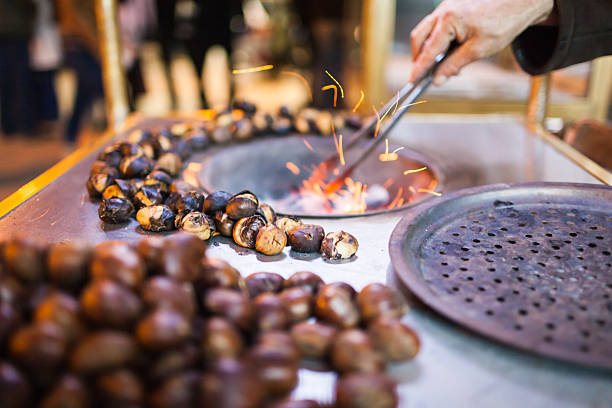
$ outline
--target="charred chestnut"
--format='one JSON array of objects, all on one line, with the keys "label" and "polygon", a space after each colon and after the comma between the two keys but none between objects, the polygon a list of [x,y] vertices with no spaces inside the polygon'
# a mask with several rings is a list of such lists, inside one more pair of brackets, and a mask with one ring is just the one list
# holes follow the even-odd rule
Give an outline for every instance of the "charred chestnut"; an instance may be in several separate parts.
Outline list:
[{"label": "charred chestnut", "polygon": [[243,247],[254,249],[256,244],[256,239],[260,229],[265,226],[265,220],[260,216],[255,215],[240,219],[235,223],[232,235],[235,243]]},{"label": "charred chestnut", "polygon": [[286,280],[285,279],[284,286],[285,288],[302,287],[310,291],[313,295],[317,294],[319,290],[324,284],[323,280],[317,275],[311,272],[305,271],[301,271],[295,273]]},{"label": "charred chestnut", "polygon": [[349,329],[339,333],[334,339],[331,350],[331,362],[333,367],[340,373],[358,372],[379,372],[384,370],[384,363],[381,357],[374,347],[369,337],[364,331],[357,329]]},{"label": "charred chestnut", "polygon": [[193,286],[187,283],[179,282],[163,276],[158,276],[150,279],[144,284],[141,294],[142,300],[148,308],[152,309],[166,307],[174,309],[188,317],[194,316],[196,309],[196,301]]},{"label": "charred chestnut", "polygon": [[99,218],[106,223],[116,224],[128,222],[134,214],[135,210],[132,202],[124,198],[114,197],[116,198],[103,199],[100,204],[98,211]]},{"label": "charred chestnut", "polygon": [[228,263],[222,259],[211,257],[205,257],[202,261],[201,281],[200,282],[204,288],[218,288],[220,287],[234,289],[238,289],[242,279],[240,273]]},{"label": "charred chestnut", "polygon": [[177,154],[172,152],[162,154],[157,160],[156,165],[156,169],[160,169],[166,172],[170,175],[174,177],[178,175],[182,168],[183,164],[181,157]]},{"label": "charred chestnut", "polygon": [[118,241],[108,241],[95,246],[90,266],[90,271],[92,278],[96,279],[103,278],[109,278],[131,288],[138,288],[141,284],[144,278],[145,272],[145,267],[144,263],[135,250],[126,243]]},{"label": "charred chestnut", "polygon": [[281,291],[285,279],[279,274],[267,272],[259,272],[252,274],[245,278],[245,283],[251,299],[262,293],[267,292],[276,293]]},{"label": "charred chestnut", "polygon": [[163,197],[161,193],[158,189],[153,186],[147,185],[143,185],[134,196],[134,202],[135,206],[139,208],[160,205],[163,201]]},{"label": "charred chestnut", "polygon": [[186,214],[184,216],[178,215],[175,220],[176,227],[197,237],[202,240],[207,240],[211,238],[216,229],[214,221],[209,217],[203,213],[194,211]]},{"label": "charred chestnut", "polygon": [[234,325],[227,320],[219,317],[212,317],[206,321],[203,331],[201,343],[202,351],[204,356],[207,361],[212,361],[224,358],[238,358],[242,353],[244,346],[242,336]]},{"label": "charred chestnut", "polygon": [[152,350],[161,350],[175,347],[186,341],[191,334],[191,328],[189,320],[182,314],[170,308],[158,308],[140,321],[136,328],[136,335],[140,343],[145,347]]},{"label": "charred chestnut", "polygon": [[329,233],[328,233],[322,241],[320,251],[324,258],[333,259],[347,259],[352,257],[358,250],[358,242],[356,238],[350,234],[344,231],[338,231]]},{"label": "charred chestnut", "polygon": [[139,298],[134,293],[124,286],[107,279],[99,279],[94,281],[82,291],[80,302],[84,315],[92,322],[99,325],[116,328],[128,328],[139,316],[141,309],[141,303]]},{"label": "charred chestnut", "polygon": [[337,329],[331,326],[317,322],[302,322],[295,325],[291,328],[291,335],[302,357],[318,360],[324,360],[328,357],[334,338],[337,333]]},{"label": "charred chestnut", "polygon": [[287,241],[287,236],[281,229],[271,224],[260,227],[256,237],[255,248],[258,252],[260,252],[266,255],[275,255],[281,253],[286,245]]},{"label": "charred chestnut", "polygon": [[291,246],[291,249],[297,252],[302,252],[306,253],[313,252],[317,252],[320,250],[322,241],[324,236],[324,231],[322,227],[318,225],[306,224],[291,229],[288,233],[288,241]]},{"label": "charred chestnut", "polygon": [[24,326],[14,333],[11,339],[9,348],[10,354],[14,359],[30,369],[51,368],[57,367],[62,361],[65,355],[67,349],[68,343],[65,333],[59,325],[50,321],[38,321],[28,326]]},{"label": "charred chestnut", "polygon": [[404,361],[414,358],[418,353],[420,346],[420,342],[418,336],[413,330],[396,318],[388,316],[381,316],[372,322],[368,327],[368,332],[374,346],[382,355],[386,361]]},{"label": "charred chestnut", "polygon": [[264,292],[253,299],[253,303],[255,311],[255,319],[256,327],[260,332],[272,330],[281,330],[287,327],[289,323],[289,315],[280,297],[272,293]]},{"label": "charred chestnut", "polygon": [[130,156],[123,159],[119,165],[119,169],[121,173],[124,177],[130,178],[143,177],[150,173],[153,166],[151,161],[147,157],[140,155],[142,156]]},{"label": "charred chestnut", "polygon": [[357,295],[357,302],[361,316],[367,324],[380,316],[389,316],[399,318],[408,311],[407,306],[397,294],[394,290],[387,286],[379,283],[372,283],[363,288],[361,292]]},{"label": "charred chestnut", "polygon": [[247,331],[251,326],[253,311],[251,303],[249,299],[245,297],[239,292],[230,289],[220,288],[216,288],[207,292],[204,298],[204,307],[212,314],[224,317],[235,324],[240,328]]},{"label": "charred chestnut", "polygon": [[78,373],[87,374],[92,374],[117,368],[124,366],[135,360],[138,353],[136,342],[129,334],[118,331],[98,331],[90,334],[82,339],[73,350],[70,360],[72,369]]},{"label": "charred chestnut", "polygon": [[238,220],[247,217],[253,216],[257,211],[259,204],[257,197],[252,193],[248,191],[243,191],[229,199],[226,205],[226,212],[231,219]]},{"label": "charred chestnut", "polygon": [[154,205],[156,206],[144,207],[139,210],[136,215],[136,219],[144,230],[156,232],[167,231],[174,229],[174,222],[175,214],[168,206],[164,205]]},{"label": "charred chestnut", "polygon": [[222,211],[217,211],[214,218],[216,229],[222,236],[228,237],[232,237],[234,226],[234,222],[227,214]]},{"label": "charred chestnut", "polygon": [[303,287],[294,287],[292,288],[288,288],[282,291],[280,295],[280,298],[284,306],[288,313],[290,321],[294,323],[310,318],[312,314],[312,310],[313,296],[310,290]]},{"label": "charred chestnut", "polygon": [[100,197],[107,188],[112,185],[113,181],[115,180],[115,176],[109,174],[103,173],[95,173],[90,176],[87,181],[86,186],[89,194],[91,198],[96,198]]},{"label": "charred chestnut", "polygon": [[100,161],[103,161],[114,167],[118,167],[122,159],[122,154],[116,149],[117,148],[113,145],[107,147],[99,154],[97,159]]},{"label": "charred chestnut", "polygon": [[203,203],[203,212],[209,215],[213,215],[220,211],[225,211],[227,203],[233,197],[230,193],[223,191],[216,191],[207,196]]},{"label": "charred chestnut", "polygon": [[189,212],[196,211],[201,212],[204,200],[204,195],[201,193],[193,190],[181,194],[175,204],[177,213],[182,214]]},{"label": "charred chestnut", "polygon": [[388,377],[383,374],[375,373],[355,373],[341,377],[336,384],[335,396],[336,402],[336,407],[341,408],[394,408],[398,406],[398,397],[395,389],[395,385]]},{"label": "charred chestnut", "polygon": [[273,208],[269,205],[264,203],[260,203],[257,212],[257,214],[261,215],[266,221],[269,224],[273,224],[276,220],[276,214]]},{"label": "charred chestnut", "polygon": [[345,288],[333,285],[325,285],[318,292],[315,302],[315,314],[321,319],[328,322],[343,328],[348,328],[355,327],[359,322],[360,318],[358,309],[351,292]]}]

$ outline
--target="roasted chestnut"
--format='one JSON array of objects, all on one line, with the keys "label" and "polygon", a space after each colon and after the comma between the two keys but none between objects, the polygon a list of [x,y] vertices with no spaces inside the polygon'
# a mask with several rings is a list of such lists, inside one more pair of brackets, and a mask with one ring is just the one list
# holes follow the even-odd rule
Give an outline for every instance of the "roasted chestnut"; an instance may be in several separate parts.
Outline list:
[{"label": "roasted chestnut", "polygon": [[253,315],[253,309],[250,300],[244,296],[239,292],[230,289],[222,288],[215,288],[206,293],[204,299],[204,306],[207,311],[215,315],[222,316],[235,324],[240,328],[247,331],[251,326]]},{"label": "roasted chestnut", "polygon": [[221,259],[212,257],[206,257],[202,259],[202,266],[200,283],[205,288],[218,288],[220,287],[232,289],[238,289],[240,286],[242,278],[238,270],[234,268],[227,262]]},{"label": "roasted chestnut", "polygon": [[154,360],[148,368],[147,377],[152,380],[155,381],[161,380],[177,374],[181,372],[195,367],[199,362],[201,358],[201,353],[196,345],[188,343],[183,346],[178,348],[168,350],[159,354]]},{"label": "roasted chestnut", "polygon": [[287,233],[292,229],[294,228],[302,225],[302,221],[297,218],[293,217],[285,216],[281,216],[283,217],[278,217],[274,223],[275,225],[286,233]]},{"label": "roasted chestnut", "polygon": [[324,285],[319,291],[316,297],[315,304],[315,312],[316,316],[323,320],[343,328],[349,328],[354,327],[359,323],[360,319],[358,308],[353,298],[353,294],[345,288],[333,285]]},{"label": "roasted chestnut", "polygon": [[107,188],[112,185],[113,181],[114,181],[116,176],[105,173],[95,173],[90,176],[87,181],[86,186],[90,197],[95,198],[100,197]]},{"label": "roasted chestnut", "polygon": [[398,398],[393,381],[383,374],[377,373],[352,373],[339,379],[336,384],[335,394],[336,408],[394,408],[398,407]]},{"label": "roasted chestnut", "polygon": [[128,222],[134,214],[135,210],[133,205],[128,199],[115,197],[116,198],[103,199],[100,204],[98,211],[99,217],[103,222],[108,223],[116,224]]},{"label": "roasted chestnut", "polygon": [[134,203],[137,208],[147,207],[151,206],[155,206],[163,203],[163,197],[160,190],[153,186],[147,185],[143,185],[134,196]]},{"label": "roasted chestnut", "polygon": [[137,144],[143,141],[150,139],[152,136],[151,132],[147,130],[143,129],[135,129],[129,133],[126,139],[129,142],[133,143],[137,143]]},{"label": "roasted chestnut", "polygon": [[185,193],[189,191],[193,191],[196,190],[196,187],[182,180],[181,180],[173,182],[170,186],[170,192]]},{"label": "roasted chestnut", "polygon": [[145,273],[145,264],[136,251],[126,243],[118,241],[108,241],[97,245],[94,249],[90,265],[90,271],[91,275],[94,279],[103,278],[109,278],[125,285],[131,288],[138,288],[142,283]]},{"label": "roasted chestnut", "polygon": [[256,250],[266,255],[275,255],[281,253],[287,242],[287,236],[282,230],[272,224],[268,224],[260,228],[256,238],[255,247]]},{"label": "roasted chestnut", "polygon": [[129,180],[115,179],[113,183],[105,189],[102,195],[103,199],[108,199],[117,197],[126,199],[131,200],[135,192],[135,187],[133,183]]},{"label": "roasted chestnut", "polygon": [[260,215],[254,215],[249,217],[240,219],[235,223],[232,235],[235,243],[243,247],[255,249],[256,239],[260,229],[265,226],[265,221]]},{"label": "roasted chestnut", "polygon": [[333,118],[331,113],[327,111],[319,111],[314,119],[316,128],[319,134],[324,135],[332,135],[332,130]]},{"label": "roasted chestnut", "polygon": [[90,176],[98,173],[102,173],[107,174],[114,177],[119,177],[119,172],[117,168],[104,161],[96,160],[92,165],[90,169]]},{"label": "roasted chestnut", "polygon": [[6,361],[0,361],[0,394],[2,397],[2,406],[8,408],[20,408],[30,406],[31,392],[31,387],[26,378],[17,367]]},{"label": "roasted chestnut", "polygon": [[341,373],[358,372],[379,372],[384,370],[384,361],[374,347],[368,335],[363,331],[359,329],[350,329],[341,332],[334,338],[331,349],[331,362],[334,369]]},{"label": "roasted chestnut", "polygon": [[252,370],[251,366],[247,364],[234,359],[224,358],[215,362],[211,369],[202,376],[200,383],[201,395],[198,402],[200,407],[231,408],[256,408],[260,407],[263,401],[263,391],[259,380]]},{"label": "roasted chestnut", "polygon": [[357,296],[357,304],[359,308],[362,319],[367,323],[371,322],[380,316],[387,316],[399,318],[408,311],[408,307],[402,300],[394,290],[387,286],[379,283],[372,283],[363,288]]},{"label": "roasted chestnut", "polygon": [[284,306],[288,313],[290,321],[294,323],[310,318],[312,314],[313,295],[309,289],[302,287],[294,287],[292,288],[287,288],[280,293],[280,298]]},{"label": "roasted chestnut", "polygon": [[140,155],[142,156],[133,156],[125,157],[119,165],[119,169],[121,173],[124,177],[130,178],[143,177],[150,173],[153,167],[152,163],[147,157]]},{"label": "roasted chestnut", "polygon": [[234,225],[234,220],[231,219],[227,214],[220,210],[216,213],[214,218],[215,222],[216,230],[223,236],[228,237],[232,237]]},{"label": "roasted chestnut", "polygon": [[140,225],[144,230],[156,232],[167,231],[174,229],[174,222],[175,214],[167,205],[155,205],[148,207],[143,207],[136,213],[136,218]]},{"label": "roasted chestnut", "polygon": [[141,406],[144,398],[144,388],[142,383],[138,376],[132,371],[125,369],[114,371],[101,375],[96,379],[95,384],[96,391],[104,406]]},{"label": "roasted chestnut", "polygon": [[107,147],[98,155],[97,160],[105,162],[114,167],[118,167],[122,159],[122,154],[116,149],[117,148],[113,145]]},{"label": "roasted chestnut", "polygon": [[252,193],[246,190],[237,194],[228,200],[225,210],[229,217],[235,220],[238,220],[242,218],[253,216],[257,211],[259,204],[257,197]]},{"label": "roasted chestnut", "polygon": [[22,364],[29,369],[54,368],[60,365],[65,355],[68,345],[68,341],[64,332],[59,324],[49,321],[38,321],[28,326],[24,326],[14,333],[11,338],[9,348],[11,357]]},{"label": "roasted chestnut", "polygon": [[292,128],[292,122],[290,118],[284,117],[279,116],[275,118],[273,118],[272,129],[274,132],[280,135],[284,135],[290,132]]},{"label": "roasted chestnut", "polygon": [[414,331],[395,317],[385,316],[381,316],[372,322],[368,327],[368,332],[376,350],[378,350],[386,361],[404,361],[414,358],[418,353],[420,346],[419,338]]},{"label": "roasted chestnut", "polygon": [[141,320],[136,327],[136,335],[140,343],[145,347],[152,350],[162,350],[178,346],[188,339],[191,334],[191,328],[190,323],[185,315],[176,311],[171,308],[162,308],[157,309]]},{"label": "roasted chestnut", "polygon": [[139,316],[142,308],[140,299],[130,290],[124,286],[107,279],[97,279],[91,283],[82,291],[80,302],[84,315],[92,322],[102,326],[116,328],[128,328]]},{"label": "roasted chestnut", "polygon": [[193,371],[186,371],[175,375],[167,379],[150,394],[149,401],[149,406],[153,408],[166,408],[189,407],[196,407],[199,400],[199,389],[200,373]]},{"label": "roasted chestnut", "polygon": [[183,215],[180,214],[176,216],[175,223],[177,228],[194,235],[203,240],[207,240],[211,238],[216,229],[214,221],[202,212],[193,211],[195,212],[190,212]]},{"label": "roasted chestnut", "polygon": [[322,241],[320,251],[324,258],[333,259],[347,259],[352,257],[358,250],[358,241],[354,236],[344,231],[329,232]]},{"label": "roasted chestnut", "polygon": [[34,283],[40,281],[44,276],[44,253],[43,249],[38,242],[31,238],[23,235],[18,235],[4,244],[1,248],[4,261],[4,265],[9,273],[14,277],[23,282],[28,283]]},{"label": "roasted chestnut", "polygon": [[34,321],[49,321],[57,324],[63,331],[68,342],[73,342],[82,334],[84,327],[79,315],[80,313],[78,301],[71,296],[58,292],[51,292],[48,296],[39,303],[35,311],[34,316]]},{"label": "roasted chestnut", "polygon": [[40,406],[42,408],[72,407],[77,408],[86,408],[90,406],[90,396],[86,385],[79,377],[72,374],[64,374],[49,392],[41,401]]},{"label": "roasted chestnut", "polygon": [[283,288],[284,278],[279,274],[267,272],[258,272],[248,276],[245,280],[245,283],[251,299],[262,293],[266,292],[277,293]]},{"label": "roasted chestnut", "polygon": [[165,241],[159,237],[149,236],[139,241],[135,248],[138,254],[145,263],[147,272],[150,274],[155,274],[160,273],[161,266],[160,265],[160,260],[161,254]]},{"label": "roasted chestnut", "polygon": [[176,213],[183,214],[189,212],[196,211],[200,212],[202,209],[204,199],[204,195],[201,193],[193,190],[181,194],[176,203]]},{"label": "roasted chestnut", "polygon": [[155,168],[162,170],[166,172],[170,175],[174,177],[178,175],[182,168],[183,163],[181,157],[177,154],[172,152],[168,152],[161,155],[157,160]]},{"label": "roasted chestnut", "polygon": [[206,321],[202,335],[201,346],[204,357],[208,361],[212,361],[224,358],[239,358],[244,348],[244,342],[242,336],[234,325],[227,320],[219,317],[212,317]]},{"label": "roasted chestnut", "polygon": [[142,289],[141,296],[142,300],[147,307],[151,309],[166,307],[174,309],[188,317],[194,316],[197,309],[196,300],[193,286],[187,283],[179,282],[163,276],[156,276],[145,282]]},{"label": "roasted chestnut", "polygon": [[85,374],[93,374],[102,372],[125,366],[136,359],[138,352],[137,345],[134,339],[129,334],[118,331],[99,331],[93,332],[82,339],[73,350],[70,360],[72,369],[78,373]]},{"label": "roasted chestnut", "polygon": [[264,203],[260,203],[258,209],[256,213],[260,215],[265,219],[268,224],[273,224],[276,220],[276,213],[273,208],[269,205]]},{"label": "roasted chestnut", "polygon": [[234,133],[233,137],[237,140],[247,140],[253,137],[254,133],[254,126],[249,118],[243,118],[234,122]]},{"label": "roasted chestnut", "polygon": [[185,233],[177,233],[171,239],[167,240],[160,257],[160,266],[162,272],[171,278],[181,281],[193,281],[199,278],[201,273],[201,263],[206,251],[207,245],[202,241],[193,235]]},{"label": "roasted chestnut", "polygon": [[272,127],[273,119],[271,115],[267,113],[261,112],[256,112],[252,118],[253,129],[256,134],[264,134],[270,132]]},{"label": "roasted chestnut", "polygon": [[290,322],[289,315],[282,300],[281,300],[279,296],[269,292],[264,292],[253,299],[253,303],[255,311],[255,326],[260,332],[272,330],[281,330],[286,328]]},{"label": "roasted chestnut", "polygon": [[337,333],[337,329],[332,326],[317,322],[302,322],[295,325],[291,328],[291,335],[302,357],[318,360],[323,360],[327,358],[329,354],[333,340]]},{"label": "roasted chestnut", "polygon": [[202,127],[197,127],[199,128],[194,129],[185,135],[185,141],[187,142],[191,149],[196,150],[203,150],[207,148],[211,144],[211,140],[206,130]]},{"label": "roasted chestnut", "polygon": [[318,225],[306,224],[308,225],[303,225],[292,228],[288,233],[288,241],[291,246],[291,249],[297,252],[302,252],[306,253],[313,252],[317,252],[320,250],[322,241],[324,236],[324,231],[322,227]]},{"label": "roasted chestnut", "polygon": [[160,170],[159,169],[153,171],[146,176],[146,180],[156,180],[160,182],[165,184],[168,188],[173,183],[173,179],[172,178],[166,171]]},{"label": "roasted chestnut", "polygon": [[138,156],[143,155],[143,152],[141,148],[137,143],[133,143],[129,141],[120,142],[116,145],[116,149],[120,152],[123,157]]},{"label": "roasted chestnut", "polygon": [[305,271],[301,271],[295,273],[288,278],[284,283],[284,288],[302,287],[310,291],[313,295],[317,294],[319,290],[324,284],[323,280],[317,275],[311,272]]},{"label": "roasted chestnut", "polygon": [[[255,374],[258,378],[267,396],[282,396],[294,389],[298,381],[298,366],[299,360],[292,358],[292,353],[284,351],[281,345],[272,346],[260,343],[252,347],[248,355],[248,359],[250,363],[254,368]],[[286,347],[296,347],[293,345],[287,345]],[[275,296],[270,294],[263,294],[262,296],[268,295]]]},{"label": "roasted chestnut", "polygon": [[230,193],[223,191],[217,191],[212,193],[206,197],[203,203],[203,212],[209,215],[213,215],[220,211],[225,211],[227,203],[233,197]]},{"label": "roasted chestnut", "polygon": [[[159,192],[162,196],[162,201],[160,202],[163,202],[163,197],[166,197],[168,192],[168,185],[163,182],[153,178],[145,178],[143,187],[150,187],[154,189]],[[160,171],[158,172],[162,173],[164,172]]]}]

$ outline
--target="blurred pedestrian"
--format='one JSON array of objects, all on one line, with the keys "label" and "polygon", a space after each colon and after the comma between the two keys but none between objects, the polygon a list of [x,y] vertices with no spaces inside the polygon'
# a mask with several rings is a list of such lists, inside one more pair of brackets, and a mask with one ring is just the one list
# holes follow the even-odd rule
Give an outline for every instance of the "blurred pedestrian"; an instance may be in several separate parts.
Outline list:
[{"label": "blurred pedestrian", "polygon": [[0,0],[0,120],[2,131],[5,135],[10,136],[17,134],[29,134],[32,128],[32,123],[29,113],[29,98],[30,60],[28,44],[32,34],[35,12],[35,3],[30,0]]}]

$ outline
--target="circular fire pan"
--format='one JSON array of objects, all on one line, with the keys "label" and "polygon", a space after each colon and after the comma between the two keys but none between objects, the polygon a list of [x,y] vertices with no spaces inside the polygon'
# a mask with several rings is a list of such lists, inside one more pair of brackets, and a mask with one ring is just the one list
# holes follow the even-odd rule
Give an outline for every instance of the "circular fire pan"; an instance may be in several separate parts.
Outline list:
[{"label": "circular fire pan", "polygon": [[[263,139],[247,143],[228,146],[211,152],[201,162],[201,167],[196,176],[200,185],[209,192],[220,190],[236,192],[246,189],[255,193],[261,201],[270,204],[278,213],[306,217],[325,217],[334,218],[376,214],[408,208],[440,193],[444,187],[444,175],[430,158],[407,148],[397,151],[398,159],[381,163],[378,155],[386,152],[383,145],[357,168],[351,178],[355,183],[359,182],[365,185],[367,207],[361,212],[363,201],[354,199],[361,185],[344,186],[333,202],[315,192],[316,188],[300,190],[305,180],[311,177],[314,168],[336,151],[333,139],[319,136],[291,136]],[[349,165],[363,149],[355,148],[344,158]],[[424,170],[404,175],[405,171],[425,168]],[[351,211],[345,212],[341,206],[349,206]],[[332,179],[334,175],[328,175],[327,182]]]}]

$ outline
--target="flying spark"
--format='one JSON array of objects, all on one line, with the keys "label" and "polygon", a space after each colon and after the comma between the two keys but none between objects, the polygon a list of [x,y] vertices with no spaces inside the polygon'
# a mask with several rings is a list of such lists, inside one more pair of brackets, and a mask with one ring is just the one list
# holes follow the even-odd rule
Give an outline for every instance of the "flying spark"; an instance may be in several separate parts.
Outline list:
[{"label": "flying spark", "polygon": [[296,72],[290,71],[281,71],[281,74],[289,75],[294,76],[298,78],[302,81],[305,86],[309,96],[311,102],[313,101],[313,97],[312,92],[310,86],[308,82],[304,76]]},{"label": "flying spark", "polygon": [[355,107],[354,107],[352,111],[355,112],[356,112],[358,108],[359,108],[362,103],[364,99],[365,95],[363,90],[361,90],[361,95],[359,100]]},{"label": "flying spark", "polygon": [[325,73],[337,84],[340,89],[341,93],[341,98],[345,99],[344,98],[344,92],[342,87],[340,83],[326,70],[325,69]]},{"label": "flying spark", "polygon": [[416,173],[421,172],[428,169],[426,168],[428,167],[422,167],[422,168],[407,170],[403,172],[404,175]]},{"label": "flying spark", "polygon": [[242,74],[258,72],[274,69],[274,65],[263,65],[265,66],[261,66],[243,69],[236,69],[232,70],[232,74],[236,75],[237,74]]},{"label": "flying spark", "polygon": [[324,91],[331,89],[335,90],[334,91],[334,98],[333,107],[336,107],[337,103],[337,89],[336,85],[328,85],[323,87],[322,86],[321,90]]}]

